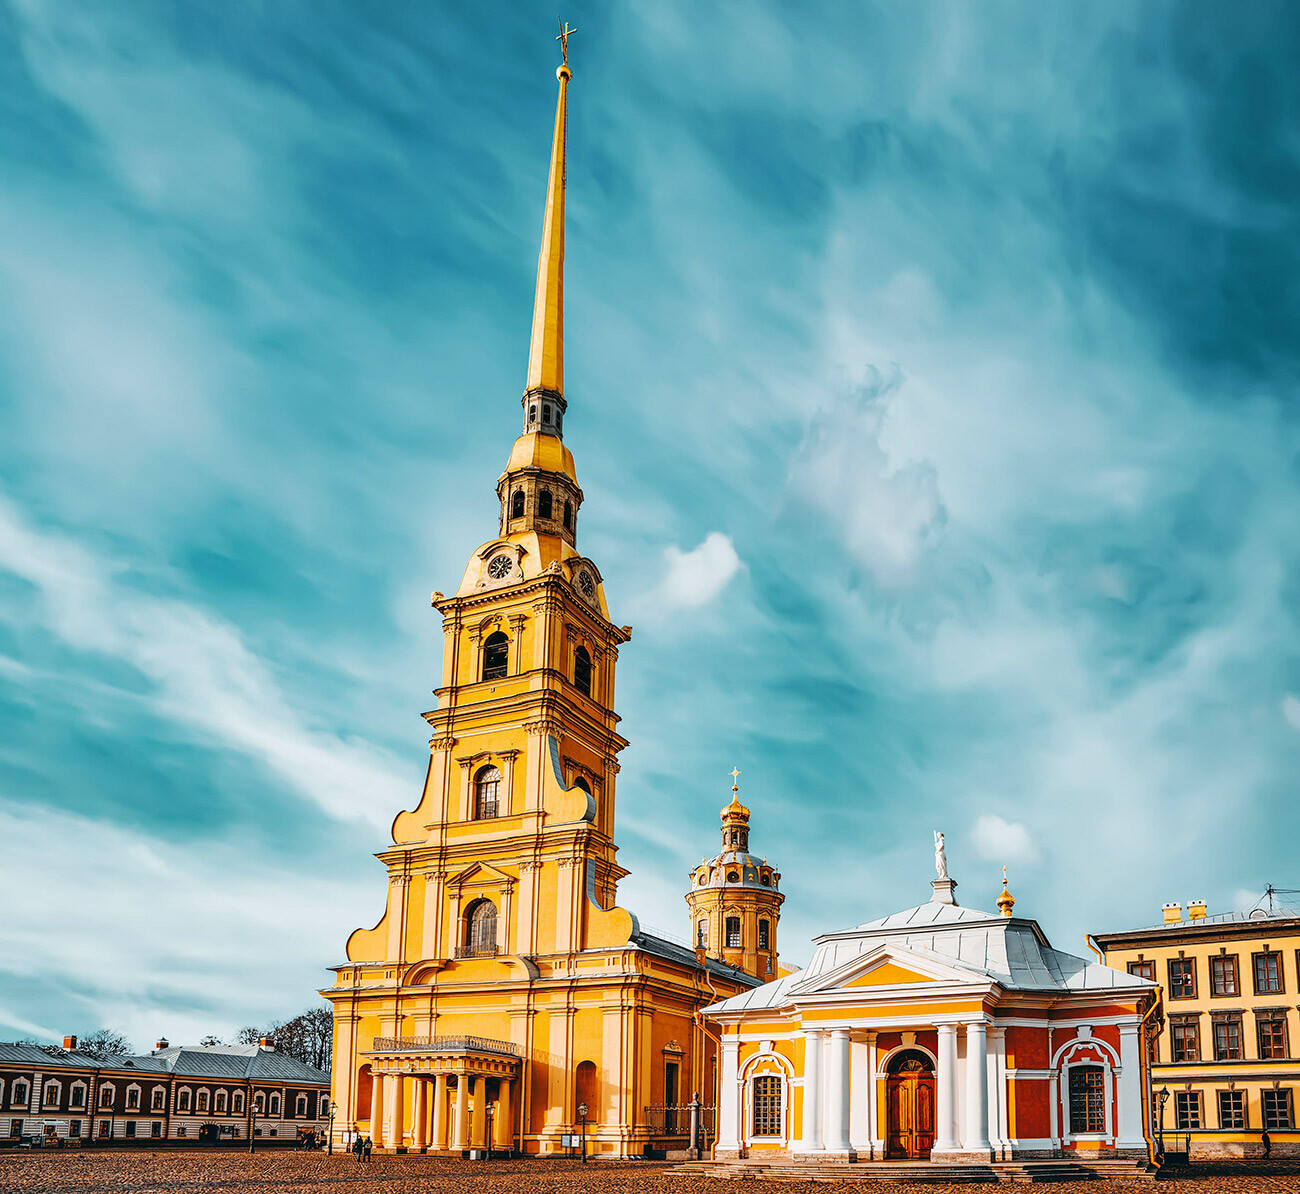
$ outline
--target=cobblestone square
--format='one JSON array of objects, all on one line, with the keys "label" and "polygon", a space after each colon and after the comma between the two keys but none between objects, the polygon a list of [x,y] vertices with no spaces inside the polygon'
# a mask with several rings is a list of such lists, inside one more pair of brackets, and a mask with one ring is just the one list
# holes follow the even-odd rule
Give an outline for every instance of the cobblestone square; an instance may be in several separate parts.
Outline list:
[{"label": "cobblestone square", "polygon": [[[248,1191],[253,1194],[284,1191],[295,1194],[413,1194],[443,1190],[474,1194],[526,1191],[530,1194],[767,1194],[790,1194],[791,1190],[879,1192],[921,1189],[939,1194],[985,1187],[953,1184],[915,1186],[869,1180],[772,1181],[753,1179],[717,1179],[679,1173],[665,1164],[594,1161],[585,1166],[575,1160],[526,1160],[478,1162],[413,1155],[375,1156],[369,1164],[360,1164],[349,1156],[267,1150],[253,1155],[232,1150],[139,1152],[124,1150],[80,1153],[24,1153],[0,1155],[0,1190],[25,1194],[108,1194],[115,1191],[152,1192]],[[1139,1182],[1036,1184],[1031,1188],[1044,1192],[1099,1190],[1107,1194],[1156,1190],[1163,1194],[1253,1194],[1260,1191],[1300,1191],[1300,1160],[1271,1163],[1231,1162],[1196,1167],[1189,1175],[1163,1179],[1157,1186]]]}]

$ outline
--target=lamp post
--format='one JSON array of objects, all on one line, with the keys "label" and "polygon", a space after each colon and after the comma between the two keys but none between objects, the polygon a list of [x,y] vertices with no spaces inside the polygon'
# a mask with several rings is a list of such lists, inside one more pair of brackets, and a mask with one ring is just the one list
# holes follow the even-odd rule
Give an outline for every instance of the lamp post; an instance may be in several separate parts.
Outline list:
[{"label": "lamp post", "polygon": [[490,1158],[493,1145],[493,1123],[495,1111],[495,1104],[487,1102],[485,1092],[485,1150],[486,1156]]},{"label": "lamp post", "polygon": [[583,1164],[587,1163],[586,1142],[586,1130],[588,1110],[588,1105],[584,1102],[579,1104],[578,1111],[580,1117],[581,1133],[581,1160]]},{"label": "lamp post", "polygon": [[329,1122],[327,1148],[327,1155],[332,1156],[333,1132],[333,1125],[337,1107],[336,1101],[331,1100],[329,1107]]},{"label": "lamp post", "polygon": [[1166,1087],[1162,1086],[1157,1093],[1159,1112],[1158,1134],[1159,1142],[1159,1150],[1163,1157],[1165,1151],[1164,1144],[1164,1128],[1165,1106],[1170,1096],[1170,1092]]},{"label": "lamp post", "polygon": [[250,1083],[249,1094],[249,1146],[248,1150],[251,1155],[255,1150],[255,1126],[257,1115],[256,1101],[254,1092]]}]

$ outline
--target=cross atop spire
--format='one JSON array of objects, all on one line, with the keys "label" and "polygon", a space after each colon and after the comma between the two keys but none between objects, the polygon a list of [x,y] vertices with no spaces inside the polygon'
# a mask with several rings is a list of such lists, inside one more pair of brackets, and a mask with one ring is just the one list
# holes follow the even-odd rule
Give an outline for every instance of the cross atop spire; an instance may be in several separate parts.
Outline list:
[{"label": "cross atop spire", "polygon": [[557,17],[557,21],[560,25],[560,35],[555,39],[561,43],[562,53],[562,66],[566,69],[568,65],[567,58],[567,48],[568,38],[578,30],[569,26],[567,22],[563,21]]}]

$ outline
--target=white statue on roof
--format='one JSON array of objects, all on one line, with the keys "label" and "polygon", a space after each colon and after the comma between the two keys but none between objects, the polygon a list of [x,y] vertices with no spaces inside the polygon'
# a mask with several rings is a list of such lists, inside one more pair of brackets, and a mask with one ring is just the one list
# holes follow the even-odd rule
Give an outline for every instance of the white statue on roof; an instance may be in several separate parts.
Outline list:
[{"label": "white statue on roof", "polygon": [[934,831],[935,859],[935,866],[939,880],[947,880],[949,876],[946,863],[945,842],[944,834],[940,831]]}]

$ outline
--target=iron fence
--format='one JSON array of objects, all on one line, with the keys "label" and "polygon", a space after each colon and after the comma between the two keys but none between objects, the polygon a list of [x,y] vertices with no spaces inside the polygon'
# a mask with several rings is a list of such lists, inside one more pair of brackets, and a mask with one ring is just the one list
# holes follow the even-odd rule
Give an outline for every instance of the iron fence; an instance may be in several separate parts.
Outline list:
[{"label": "iron fence", "polygon": [[[689,1137],[693,1104],[678,1104],[680,1105],[648,1106],[644,1107],[645,1121],[656,1136]],[[716,1108],[710,1106],[698,1105],[700,1131],[703,1140],[710,1140],[714,1137]]]}]

